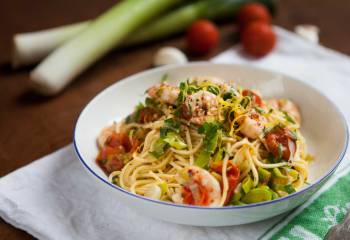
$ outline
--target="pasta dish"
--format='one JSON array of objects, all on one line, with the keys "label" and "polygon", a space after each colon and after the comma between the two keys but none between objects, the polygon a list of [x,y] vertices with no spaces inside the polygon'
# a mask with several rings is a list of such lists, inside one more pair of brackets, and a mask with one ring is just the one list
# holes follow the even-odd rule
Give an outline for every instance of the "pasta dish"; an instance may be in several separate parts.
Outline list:
[{"label": "pasta dish", "polygon": [[248,204],[271,200],[288,195],[303,187],[308,177],[308,163],[313,157],[307,153],[305,140],[300,131],[301,116],[297,106],[289,99],[263,99],[258,91],[244,88],[215,77],[191,77],[181,82],[177,87],[164,81],[148,89],[144,102],[138,104],[133,112],[123,120],[103,129],[98,138],[99,153],[96,162],[108,176],[110,182],[135,194],[158,200],[181,204],[215,207]]}]

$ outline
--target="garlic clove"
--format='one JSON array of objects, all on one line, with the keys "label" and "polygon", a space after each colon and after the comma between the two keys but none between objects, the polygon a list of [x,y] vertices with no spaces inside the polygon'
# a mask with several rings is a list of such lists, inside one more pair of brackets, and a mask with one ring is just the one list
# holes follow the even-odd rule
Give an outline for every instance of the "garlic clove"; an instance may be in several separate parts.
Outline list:
[{"label": "garlic clove", "polygon": [[297,25],[294,30],[299,36],[313,43],[318,44],[319,40],[319,28],[316,26],[314,25],[305,24],[301,25]]},{"label": "garlic clove", "polygon": [[159,49],[155,55],[153,61],[153,65],[155,66],[159,66],[171,64],[183,64],[188,62],[188,60],[186,56],[183,52],[176,48],[172,47],[164,47],[160,49]]}]

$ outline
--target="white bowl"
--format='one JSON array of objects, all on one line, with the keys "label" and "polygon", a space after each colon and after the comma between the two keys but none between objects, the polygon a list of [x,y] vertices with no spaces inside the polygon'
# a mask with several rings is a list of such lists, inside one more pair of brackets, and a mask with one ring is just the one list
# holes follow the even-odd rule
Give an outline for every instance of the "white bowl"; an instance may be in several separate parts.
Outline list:
[{"label": "white bowl", "polygon": [[[269,71],[242,65],[202,63],[193,63],[191,64],[167,66],[146,71],[129,77],[110,86],[95,97],[85,108],[80,115],[77,122],[74,135],[74,143],[76,152],[80,160],[93,177],[103,185],[107,186],[116,194],[116,201],[121,201],[127,206],[149,216],[168,221],[182,224],[202,226],[220,226],[235,225],[253,222],[272,217],[292,209],[303,203],[323,185],[334,172],[344,156],[348,142],[348,132],[345,120],[335,105],[322,94],[308,85],[291,77]],[[243,86],[248,87],[262,86],[262,95],[274,95],[291,99],[300,107],[303,120],[302,125],[302,132],[306,138],[311,153],[315,154],[315,160],[310,166],[309,184],[297,192],[275,200],[241,206],[230,206],[218,208],[178,205],[149,199],[129,192],[108,182],[107,177],[94,161],[98,151],[96,144],[96,139],[101,129],[109,124],[114,120],[118,121],[133,111],[135,105],[144,98],[144,93],[147,88],[159,82],[164,74],[168,74],[168,82],[177,82],[191,76],[216,76],[228,80],[233,80]],[[279,85],[276,92],[270,90],[271,83],[275,86]]]}]

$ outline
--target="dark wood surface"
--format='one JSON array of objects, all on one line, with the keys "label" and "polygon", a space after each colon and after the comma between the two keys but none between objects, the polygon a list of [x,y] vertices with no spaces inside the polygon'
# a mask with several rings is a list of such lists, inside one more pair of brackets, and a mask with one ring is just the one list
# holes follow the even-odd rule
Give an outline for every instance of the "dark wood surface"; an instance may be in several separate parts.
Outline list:
[{"label": "dark wood surface", "polygon": [[[100,61],[83,74],[65,92],[54,98],[42,98],[30,90],[28,84],[28,75],[30,67],[15,71],[11,70],[9,63],[10,58],[11,38],[14,33],[38,30],[88,19],[96,16],[112,5],[115,1],[107,0],[76,0],[72,1],[54,0],[37,0],[33,1],[21,0],[0,0],[0,152],[0,176],[3,176],[27,164],[68,144],[72,141],[72,131],[78,115],[86,103],[104,88],[127,76],[151,67],[152,56],[159,47],[169,45],[184,48],[184,40],[181,36],[157,43],[121,51],[114,51]],[[321,30],[320,39],[322,44],[346,54],[350,55],[350,30],[348,25],[350,18],[350,0],[284,0],[279,3],[277,14],[274,20],[275,24],[291,30],[298,24],[310,23],[319,26]],[[232,24],[226,24],[220,27],[222,33],[220,46],[208,55],[195,59],[206,60],[236,43],[236,27]],[[30,235],[9,225],[0,219],[0,239],[33,239]]]}]

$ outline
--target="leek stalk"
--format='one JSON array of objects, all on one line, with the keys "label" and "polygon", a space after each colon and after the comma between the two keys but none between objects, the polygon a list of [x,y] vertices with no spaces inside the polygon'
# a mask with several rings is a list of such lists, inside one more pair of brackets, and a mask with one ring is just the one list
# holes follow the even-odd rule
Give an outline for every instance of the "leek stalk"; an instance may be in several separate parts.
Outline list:
[{"label": "leek stalk", "polygon": [[53,95],[59,92],[70,82],[83,71],[113,48],[130,33],[134,31],[147,21],[163,12],[178,3],[181,0],[126,0],[119,3],[93,21],[88,27],[75,37],[65,43],[48,56],[39,66],[32,71],[30,76],[33,86],[40,92],[46,95]]},{"label": "leek stalk", "polygon": [[[121,43],[124,46],[129,46],[165,38],[184,31],[194,20],[201,18],[206,18],[214,20],[220,20],[226,18],[233,18],[242,5],[251,0],[204,0],[195,2],[179,8],[168,14],[152,22],[128,36],[128,40]],[[13,67],[17,67],[37,63],[66,41],[76,36],[86,29],[92,21],[78,23],[36,32],[23,33],[17,34],[13,37],[13,50],[12,63]],[[274,0],[255,0],[266,5],[272,12],[274,7]]]},{"label": "leek stalk", "polygon": [[38,62],[43,59],[51,53],[55,49],[69,39],[75,36],[79,33],[83,31],[88,26],[89,22],[85,22],[79,23],[54,28],[35,32],[27,33],[16,34],[13,38],[12,67],[16,68],[25,65],[29,65]]}]

